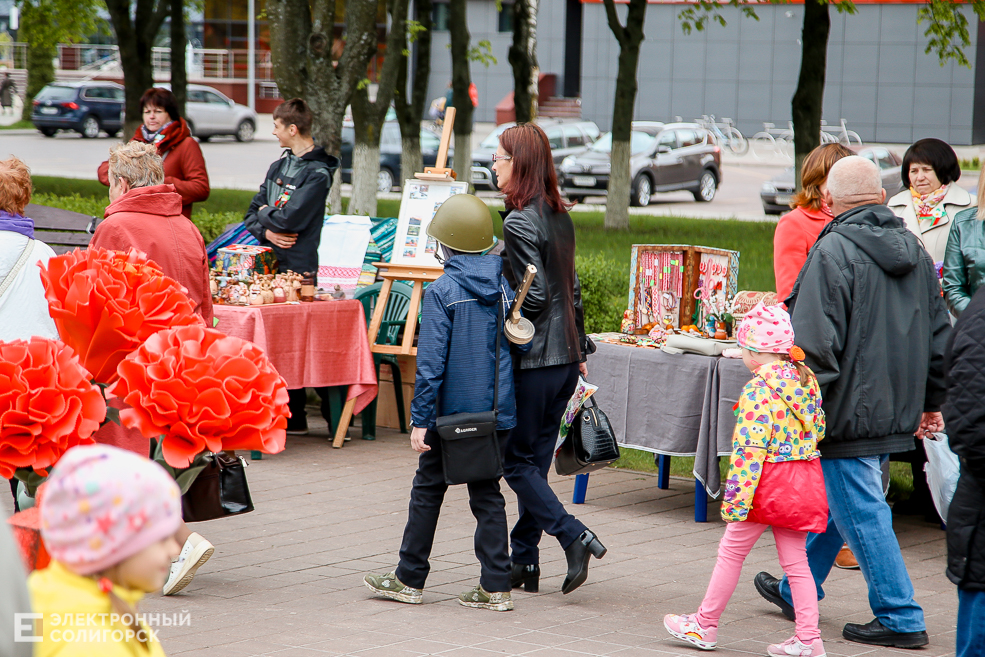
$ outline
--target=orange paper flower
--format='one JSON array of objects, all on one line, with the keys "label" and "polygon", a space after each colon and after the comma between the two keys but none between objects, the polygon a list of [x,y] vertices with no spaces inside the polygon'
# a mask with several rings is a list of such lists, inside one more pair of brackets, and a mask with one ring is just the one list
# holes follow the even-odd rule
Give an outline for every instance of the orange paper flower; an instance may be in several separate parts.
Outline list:
[{"label": "orange paper flower", "polygon": [[78,353],[83,364],[98,382],[109,383],[115,380],[118,363],[157,331],[175,326],[204,325],[204,320],[194,312],[194,307],[181,284],[163,274],[157,264],[135,249],[125,253],[97,249],[77,250],[52,258],[41,272],[51,315],[61,338]]},{"label": "orange paper flower", "polygon": [[793,361],[798,362],[805,360],[805,354],[803,350],[798,346],[794,345],[789,351],[789,355]]},{"label": "orange paper flower", "polygon": [[106,405],[100,390],[90,382],[91,376],[80,364],[78,356],[62,342],[36,337],[29,340],[0,343],[0,476],[10,479],[17,468],[33,468],[41,471],[55,464],[64,452],[76,445],[94,443],[92,436],[106,416]]},{"label": "orange paper flower", "polygon": [[285,381],[273,367],[262,350],[251,342],[200,326],[190,326],[160,331],[121,362],[118,369],[119,379],[110,390],[133,407],[120,411],[123,426],[139,429],[146,437],[163,436],[162,452],[168,464],[176,468],[188,467],[195,456],[205,450],[241,449],[277,453],[285,447],[288,395]]}]

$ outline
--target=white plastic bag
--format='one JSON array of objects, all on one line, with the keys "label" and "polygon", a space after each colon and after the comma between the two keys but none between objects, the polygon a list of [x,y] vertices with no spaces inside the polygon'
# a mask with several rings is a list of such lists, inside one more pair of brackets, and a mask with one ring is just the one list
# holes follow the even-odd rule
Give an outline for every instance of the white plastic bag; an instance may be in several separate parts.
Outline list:
[{"label": "white plastic bag", "polygon": [[927,457],[927,462],[924,467],[929,488],[936,508],[942,519],[946,522],[948,509],[955,492],[960,472],[960,464],[957,455],[950,449],[947,437],[944,433],[935,433],[933,440],[924,438],[924,445]]}]

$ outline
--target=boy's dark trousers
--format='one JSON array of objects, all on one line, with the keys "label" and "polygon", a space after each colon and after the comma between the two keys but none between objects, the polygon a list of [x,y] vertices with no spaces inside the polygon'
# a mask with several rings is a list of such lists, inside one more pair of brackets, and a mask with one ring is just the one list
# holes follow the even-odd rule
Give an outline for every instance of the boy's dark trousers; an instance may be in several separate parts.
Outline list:
[{"label": "boy's dark trousers", "polygon": [[[432,449],[421,454],[411,493],[407,523],[403,536],[396,575],[400,582],[412,588],[423,589],[430,570],[428,560],[432,548],[441,505],[447,488],[444,477],[440,439],[436,431],[428,429],[424,441]],[[475,553],[481,564],[480,585],[488,592],[505,592],[511,590],[510,572],[511,567],[508,549],[508,532],[504,498],[500,490],[499,479],[467,484],[472,512],[477,522],[474,541]],[[498,431],[501,449],[504,445],[508,431]]]}]

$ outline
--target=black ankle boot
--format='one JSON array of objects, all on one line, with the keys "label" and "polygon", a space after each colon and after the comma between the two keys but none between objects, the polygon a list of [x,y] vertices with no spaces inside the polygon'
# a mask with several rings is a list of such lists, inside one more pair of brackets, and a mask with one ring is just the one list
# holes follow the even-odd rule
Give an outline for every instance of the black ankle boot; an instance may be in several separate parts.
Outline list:
[{"label": "black ankle boot", "polygon": [[522,586],[526,592],[535,593],[539,592],[539,582],[540,570],[539,565],[535,564],[530,565],[513,563],[511,570],[511,582],[512,588],[519,588]]},{"label": "black ankle boot", "polygon": [[607,550],[593,533],[586,529],[565,551],[568,567],[567,574],[562,586],[562,593],[567,594],[576,589],[587,580],[588,573],[588,564],[591,557],[601,558],[606,554]]}]

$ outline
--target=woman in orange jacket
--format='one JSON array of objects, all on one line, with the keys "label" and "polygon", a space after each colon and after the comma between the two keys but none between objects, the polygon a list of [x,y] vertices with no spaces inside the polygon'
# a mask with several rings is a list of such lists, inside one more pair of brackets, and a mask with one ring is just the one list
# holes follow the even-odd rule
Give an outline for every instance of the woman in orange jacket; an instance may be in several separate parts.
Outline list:
[{"label": "woman in orange jacket", "polygon": [[778,302],[783,302],[789,297],[797,278],[810,250],[824,226],[834,217],[822,198],[828,174],[832,166],[837,160],[855,153],[840,144],[827,144],[814,149],[804,160],[801,177],[801,191],[794,196],[792,203],[793,210],[780,219],[774,234],[774,267]]}]

